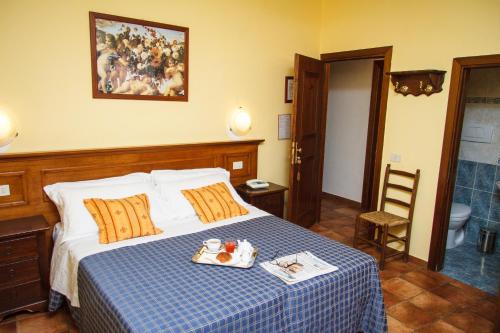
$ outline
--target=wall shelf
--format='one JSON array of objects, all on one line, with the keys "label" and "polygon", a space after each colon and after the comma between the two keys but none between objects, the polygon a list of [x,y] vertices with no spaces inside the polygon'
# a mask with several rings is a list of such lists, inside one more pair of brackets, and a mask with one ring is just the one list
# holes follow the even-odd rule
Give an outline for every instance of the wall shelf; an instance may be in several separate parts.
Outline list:
[{"label": "wall shelf", "polygon": [[429,96],[434,93],[442,92],[442,85],[444,81],[444,76],[447,71],[435,70],[418,70],[414,71],[408,71],[390,72],[386,74],[391,75],[391,81],[395,87],[395,92],[406,96],[409,94],[416,96],[423,94]]}]

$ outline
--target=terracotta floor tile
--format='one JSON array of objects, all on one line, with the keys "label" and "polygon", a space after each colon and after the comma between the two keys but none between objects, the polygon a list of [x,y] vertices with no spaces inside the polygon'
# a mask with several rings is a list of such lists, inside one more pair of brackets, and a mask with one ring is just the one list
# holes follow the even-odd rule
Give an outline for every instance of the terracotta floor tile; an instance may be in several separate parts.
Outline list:
[{"label": "terracotta floor tile", "polygon": [[421,270],[417,271],[413,271],[404,274],[400,277],[422,288],[427,290],[431,290],[446,283],[445,280],[436,278],[434,276],[427,274],[425,270]]},{"label": "terracotta floor tile", "polygon": [[438,318],[435,315],[429,312],[423,310],[408,302],[402,302],[387,309],[387,314],[393,317],[404,324],[406,326],[410,328],[415,329],[431,323]]},{"label": "terracotta floor tile", "polygon": [[14,319],[14,321],[2,322],[0,325],[0,333],[17,333],[16,322]]},{"label": "terracotta floor tile", "polygon": [[492,322],[496,321],[497,313],[497,307],[496,302],[492,302],[488,300],[484,299],[481,300],[473,304],[469,307],[465,309],[465,311],[469,311],[478,315]]},{"label": "terracotta floor tile", "polygon": [[432,294],[433,293],[461,307],[467,307],[479,301],[481,299],[476,295],[472,295],[466,292],[461,288],[460,288],[448,283],[437,288],[432,290]]},{"label": "terracotta floor tile", "polygon": [[17,332],[20,333],[56,333],[67,332],[69,328],[68,317],[64,311],[59,311],[53,314],[45,313],[40,316],[24,318],[17,321]]},{"label": "terracotta floor tile", "polygon": [[398,277],[388,280],[382,280],[382,288],[390,292],[395,295],[404,300],[409,299],[421,293],[423,289],[409,282]]},{"label": "terracotta floor tile", "polygon": [[326,227],[320,224],[316,223],[309,228],[312,231],[320,233],[330,231]]},{"label": "terracotta floor tile", "polygon": [[460,311],[453,314],[443,319],[446,322],[469,333],[483,333],[492,332],[493,328],[493,323],[477,315],[467,311]]},{"label": "terracotta floor tile", "polygon": [[464,292],[473,297],[481,298],[485,298],[491,295],[484,291],[469,285],[461,282],[457,280],[451,279],[450,284],[454,286],[459,287]]},{"label": "terracotta floor tile", "polygon": [[451,313],[452,311],[456,310],[457,306],[446,300],[430,292],[424,292],[412,298],[409,302],[418,307],[424,310],[440,315],[440,316]]},{"label": "terracotta floor tile", "polygon": [[413,330],[407,327],[402,323],[396,319],[390,316],[387,316],[388,329],[388,333],[409,333],[413,332]]},{"label": "terracotta floor tile", "polygon": [[398,277],[402,274],[398,271],[395,271],[387,268],[382,271],[379,271],[380,278],[383,280],[388,280],[397,277]]},{"label": "terracotta floor tile", "polygon": [[352,218],[356,218],[359,213],[359,210],[357,209],[345,207],[346,208],[340,208],[336,209],[336,212],[343,214]]},{"label": "terracotta floor tile", "polygon": [[386,263],[385,268],[386,269],[390,269],[395,271],[399,271],[401,273],[407,273],[412,271],[421,270],[423,269],[422,266],[411,262],[407,262],[407,263],[404,262],[399,258],[393,260]]},{"label": "terracotta floor tile", "polygon": [[387,309],[394,305],[399,303],[403,301],[403,299],[397,296],[386,290],[383,290],[383,294],[385,307]]},{"label": "terracotta floor tile", "polygon": [[420,329],[415,332],[417,333],[465,333],[464,331],[453,326],[441,320],[439,320],[435,322]]}]

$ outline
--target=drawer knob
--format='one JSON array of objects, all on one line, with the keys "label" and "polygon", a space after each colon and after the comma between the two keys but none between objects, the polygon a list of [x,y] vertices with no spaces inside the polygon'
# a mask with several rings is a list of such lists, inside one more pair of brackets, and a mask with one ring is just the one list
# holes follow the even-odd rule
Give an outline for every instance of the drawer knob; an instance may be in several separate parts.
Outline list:
[{"label": "drawer knob", "polygon": [[9,271],[9,277],[13,278],[15,275],[15,269],[11,268]]}]

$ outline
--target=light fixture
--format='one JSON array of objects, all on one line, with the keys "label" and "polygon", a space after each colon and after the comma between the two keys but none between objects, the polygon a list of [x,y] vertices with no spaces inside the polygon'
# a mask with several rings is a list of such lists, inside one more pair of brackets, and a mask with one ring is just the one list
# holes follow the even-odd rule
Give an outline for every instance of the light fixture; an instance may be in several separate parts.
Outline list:
[{"label": "light fixture", "polygon": [[0,111],[0,152],[3,152],[7,150],[12,142],[18,135],[18,133],[12,120],[8,113],[4,111]]},{"label": "light fixture", "polygon": [[251,118],[248,112],[244,108],[240,106],[232,115],[229,126],[229,129],[231,133],[239,137],[248,134],[251,129]]}]

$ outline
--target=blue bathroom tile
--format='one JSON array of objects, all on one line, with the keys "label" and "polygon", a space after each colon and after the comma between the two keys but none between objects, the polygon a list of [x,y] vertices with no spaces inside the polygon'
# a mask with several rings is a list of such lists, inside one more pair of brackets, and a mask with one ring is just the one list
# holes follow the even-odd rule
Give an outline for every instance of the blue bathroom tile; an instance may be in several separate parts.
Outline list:
[{"label": "blue bathroom tile", "polygon": [[496,238],[495,253],[499,253],[500,255],[500,223],[492,222],[490,221],[488,225],[488,227],[496,231]]},{"label": "blue bathroom tile", "polygon": [[463,160],[459,160],[458,164],[456,181],[456,185],[472,188],[474,184],[474,180],[476,169],[477,163],[472,161]]},{"label": "blue bathroom tile", "polygon": [[474,189],[491,192],[493,191],[494,182],[496,170],[496,166],[491,164],[479,163],[477,165],[477,169],[475,178]]},{"label": "blue bathroom tile", "polygon": [[454,196],[453,198],[453,202],[465,204],[469,206],[471,205],[472,195],[472,189],[459,186],[455,186]]},{"label": "blue bathroom tile", "polygon": [[496,194],[495,193],[492,197],[489,218],[490,221],[499,222],[500,222],[500,195]]},{"label": "blue bathroom tile", "polygon": [[472,196],[471,208],[472,212],[471,215],[477,217],[484,219],[488,219],[489,214],[490,204],[492,193],[488,192],[485,192],[474,190]]},{"label": "blue bathroom tile", "polygon": [[[496,170],[496,177],[495,182],[500,181],[500,165],[497,165]],[[495,185],[497,184],[495,184],[493,193],[500,194],[500,189]]]},{"label": "blue bathroom tile", "polygon": [[466,242],[476,244],[479,232],[480,227],[484,227],[488,224],[486,220],[475,217],[471,217],[467,223],[466,229],[465,240]]},{"label": "blue bathroom tile", "polygon": [[498,291],[498,283],[500,280],[500,252],[496,252],[492,254],[485,255],[478,252],[475,244],[467,243],[445,251],[444,269],[440,272],[462,282],[483,290],[495,296]]}]

